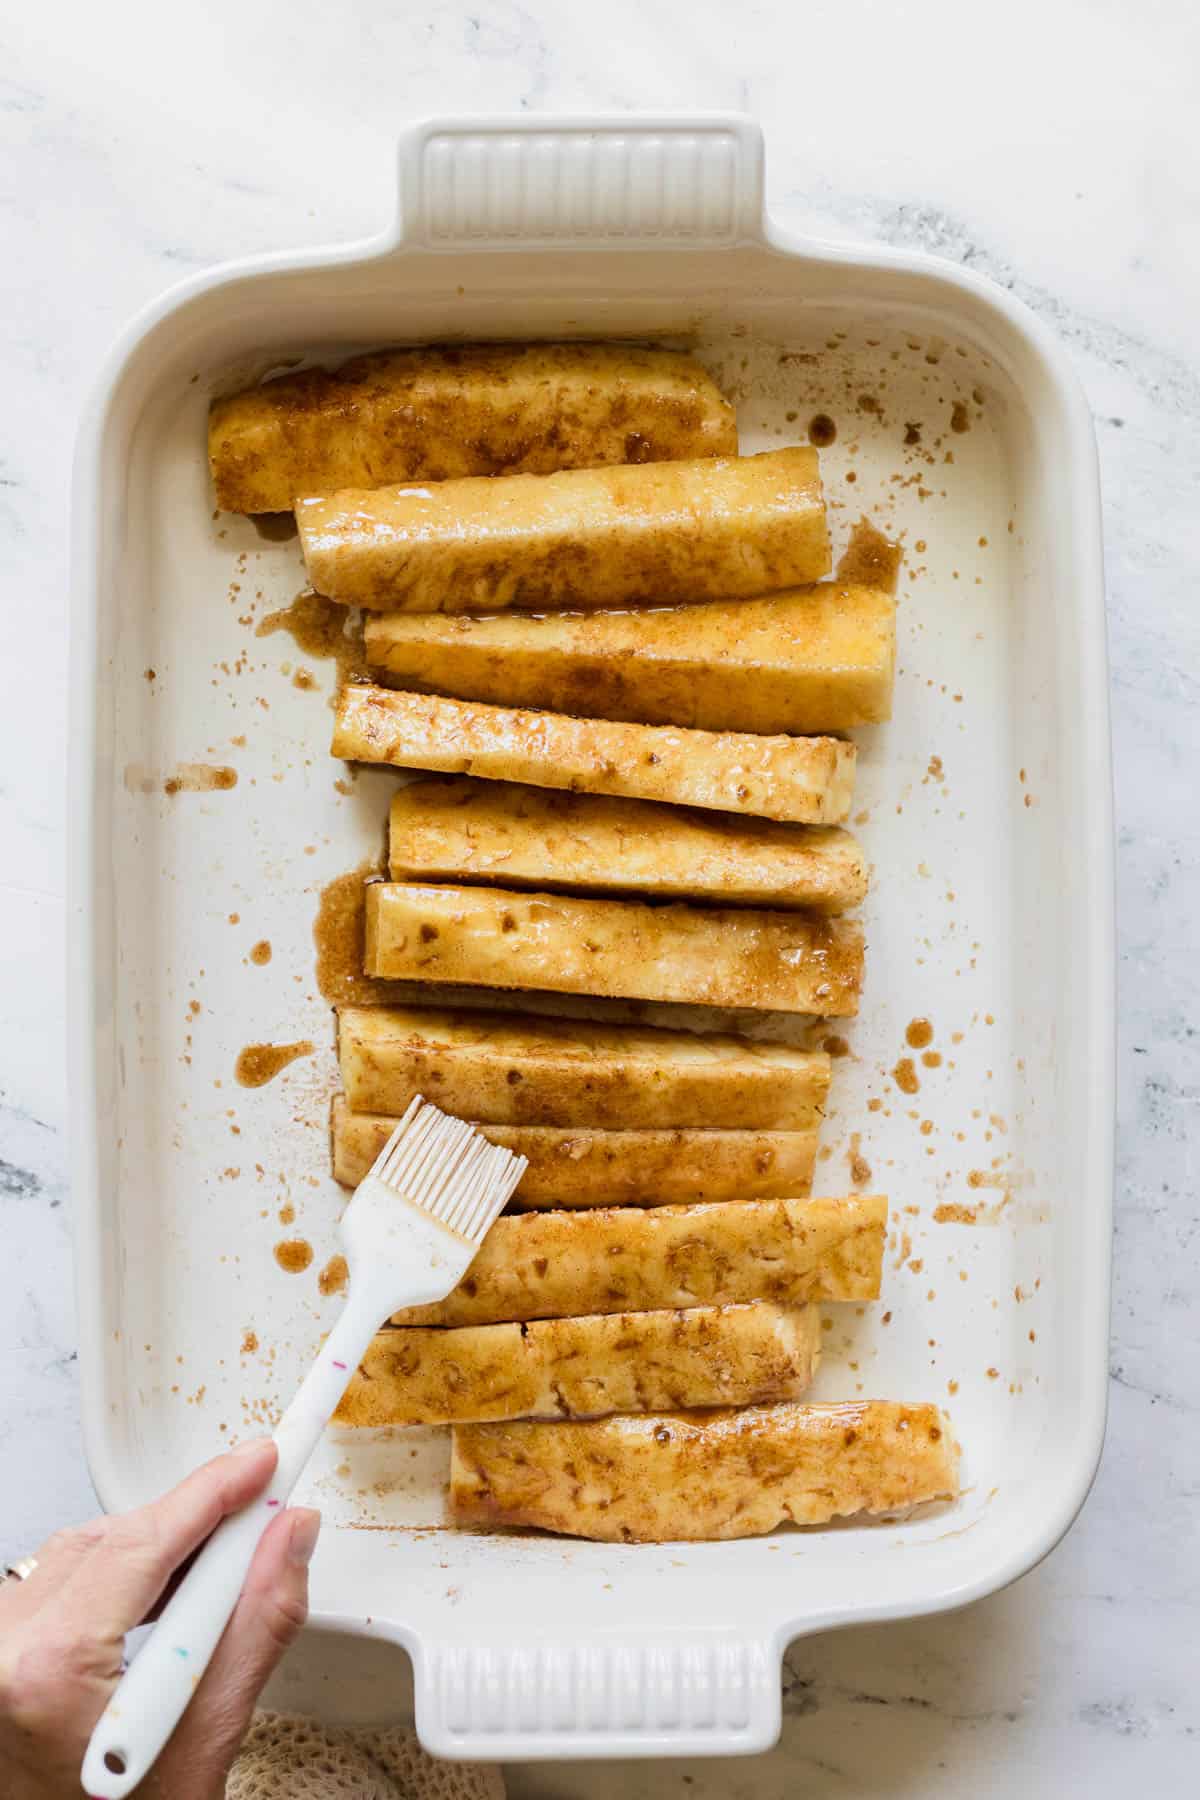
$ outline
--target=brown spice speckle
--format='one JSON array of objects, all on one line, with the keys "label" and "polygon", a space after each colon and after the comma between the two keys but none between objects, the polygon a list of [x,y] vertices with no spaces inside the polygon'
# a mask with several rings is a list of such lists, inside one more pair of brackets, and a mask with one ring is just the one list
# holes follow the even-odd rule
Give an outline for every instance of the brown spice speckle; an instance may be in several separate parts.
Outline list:
[{"label": "brown spice speckle", "polygon": [[976,1208],[956,1203],[941,1203],[934,1210],[933,1217],[936,1223],[952,1223],[973,1224],[977,1222],[978,1213]]},{"label": "brown spice speckle", "polygon": [[893,1079],[904,1094],[915,1095],[919,1090],[920,1084],[912,1058],[904,1057],[897,1062],[892,1071]]},{"label": "brown spice speckle", "polygon": [[861,1153],[861,1134],[856,1132],[851,1135],[847,1158],[851,1183],[858,1188],[865,1187],[872,1180],[872,1168]]},{"label": "brown spice speckle", "polygon": [[279,1266],[289,1273],[300,1273],[309,1267],[313,1259],[313,1251],[311,1245],[304,1239],[289,1239],[281,1242],[274,1247],[274,1255]]},{"label": "brown spice speckle", "polygon": [[335,1254],[326,1264],[318,1276],[318,1283],[321,1294],[327,1296],[344,1291],[348,1278],[348,1268],[346,1260],[341,1254]]}]

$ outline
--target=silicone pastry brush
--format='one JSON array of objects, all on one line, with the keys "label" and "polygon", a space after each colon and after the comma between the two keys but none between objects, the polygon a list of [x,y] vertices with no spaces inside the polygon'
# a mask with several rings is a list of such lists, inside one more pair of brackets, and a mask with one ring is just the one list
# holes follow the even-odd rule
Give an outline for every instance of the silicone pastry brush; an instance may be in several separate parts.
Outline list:
[{"label": "silicone pastry brush", "polygon": [[526,1160],[486,1141],[474,1128],[415,1096],[340,1221],[340,1234],[350,1273],[348,1300],[298,1392],[274,1431],[279,1461],[268,1488],[254,1503],[223,1522],[208,1540],[112,1696],[92,1735],[81,1773],[83,1790],[95,1800],[123,1800],[144,1778],[180,1720],[230,1618],[261,1536],[276,1513],[286,1505],[347,1385],[381,1323],[402,1307],[442,1300],[458,1285],[525,1170]]}]

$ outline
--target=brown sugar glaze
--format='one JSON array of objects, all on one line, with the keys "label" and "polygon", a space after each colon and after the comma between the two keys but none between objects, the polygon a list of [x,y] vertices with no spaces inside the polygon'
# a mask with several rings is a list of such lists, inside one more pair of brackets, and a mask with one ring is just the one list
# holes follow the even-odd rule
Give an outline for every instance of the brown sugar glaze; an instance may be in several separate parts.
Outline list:
[{"label": "brown sugar glaze", "polygon": [[181,792],[201,792],[230,790],[237,785],[238,777],[236,769],[226,766],[197,763],[178,764],[175,773],[163,781],[163,790],[169,797]]},{"label": "brown sugar glaze", "polygon": [[253,526],[258,536],[265,541],[274,542],[288,541],[298,536],[298,527],[293,512],[275,512],[249,515]]},{"label": "brown sugar glaze", "polygon": [[853,528],[848,546],[838,562],[836,570],[837,580],[846,585],[874,587],[895,594],[903,555],[902,546],[886,537],[863,516]]},{"label": "brown sugar glaze", "polygon": [[302,1040],[288,1044],[254,1044],[243,1049],[237,1059],[234,1072],[240,1085],[252,1088],[261,1087],[270,1081],[294,1060],[313,1054],[314,1046],[311,1040]]},{"label": "brown sugar glaze", "polygon": [[[305,589],[288,606],[267,614],[256,627],[255,637],[266,637],[280,631],[286,631],[303,654],[317,660],[335,659],[339,686],[342,681],[367,674],[362,621],[344,606]],[[308,671],[299,671],[306,679],[295,678],[293,685],[304,688],[316,685]]]},{"label": "brown sugar glaze", "polygon": [[370,859],[330,881],[322,890],[313,930],[316,953],[316,981],[322,997],[336,1007],[399,1004],[412,997],[409,985],[370,977],[363,973],[365,950],[365,883],[383,872],[381,861]]}]

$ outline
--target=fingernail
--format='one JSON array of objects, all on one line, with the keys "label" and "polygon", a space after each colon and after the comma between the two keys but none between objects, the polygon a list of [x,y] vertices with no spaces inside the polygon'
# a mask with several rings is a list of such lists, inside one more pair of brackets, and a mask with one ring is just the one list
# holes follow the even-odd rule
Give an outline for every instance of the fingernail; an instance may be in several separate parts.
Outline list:
[{"label": "fingernail", "polygon": [[306,1509],[297,1512],[293,1519],[290,1532],[287,1553],[289,1561],[295,1566],[304,1567],[309,1564],[315,1551],[323,1517],[319,1511]]},{"label": "fingernail", "polygon": [[246,1459],[261,1455],[265,1445],[272,1441],[268,1438],[258,1437],[238,1444],[230,1453],[235,1459]]}]

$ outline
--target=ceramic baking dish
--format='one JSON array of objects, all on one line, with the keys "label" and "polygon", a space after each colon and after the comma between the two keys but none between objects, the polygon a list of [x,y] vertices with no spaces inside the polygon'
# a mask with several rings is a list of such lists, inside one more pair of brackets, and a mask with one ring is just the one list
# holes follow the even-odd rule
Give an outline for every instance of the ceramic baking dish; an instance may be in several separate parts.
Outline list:
[{"label": "ceramic baking dish", "polygon": [[[585,336],[687,343],[736,395],[744,449],[803,439],[819,414],[837,431],[823,458],[837,551],[862,513],[905,545],[895,719],[860,736],[859,828],[875,867],[865,1004],[838,1062],[817,1190],[844,1192],[854,1175],[891,1195],[894,1228],[879,1306],[831,1310],[819,1396],[891,1396],[944,1402],[963,1446],[966,1492],[957,1504],[918,1518],[721,1545],[616,1548],[533,1536],[458,1535],[442,1527],[445,1434],[332,1435],[307,1492],[327,1516],[311,1590],[322,1623],[395,1640],[412,1653],[419,1732],[437,1754],[511,1758],[756,1751],[778,1734],[781,1650],[798,1633],[958,1606],[1021,1575],[1057,1542],[1085,1497],[1103,1441],[1113,1102],[1112,836],[1100,524],[1092,431],[1083,395],[1057,344],[1013,298],[964,271],[902,253],[794,240],[763,220],[761,136],[751,122],[727,118],[426,123],[401,140],[399,222],[378,241],[246,262],[185,283],[139,318],[114,351],[81,432],[74,511],[71,982],[79,1296],[87,1452],[105,1506],[127,1507],[273,1416],[339,1303],[320,1289],[343,1196],[329,1178],[324,1115],[336,1079],[330,1011],[314,983],[312,925],[322,884],[378,851],[392,774],[347,780],[326,753],[332,666],[255,627],[302,586],[298,550],[214,509],[203,450],[209,398],[283,364],[382,343]],[[314,1043],[269,1086],[239,1087],[233,1065],[245,1044]],[[932,1021],[934,1068],[905,1044],[914,1017]],[[920,1087],[906,1093],[892,1071],[908,1055]]]}]

